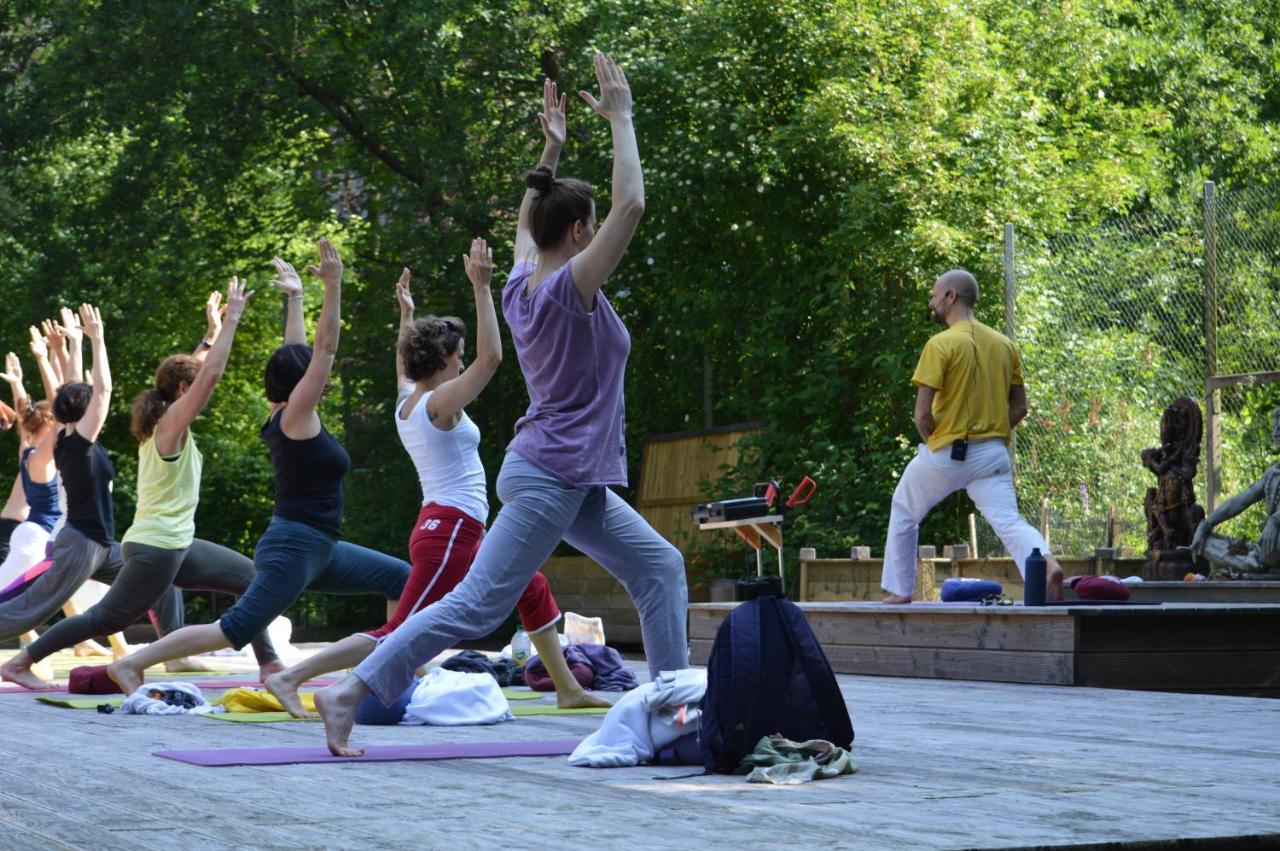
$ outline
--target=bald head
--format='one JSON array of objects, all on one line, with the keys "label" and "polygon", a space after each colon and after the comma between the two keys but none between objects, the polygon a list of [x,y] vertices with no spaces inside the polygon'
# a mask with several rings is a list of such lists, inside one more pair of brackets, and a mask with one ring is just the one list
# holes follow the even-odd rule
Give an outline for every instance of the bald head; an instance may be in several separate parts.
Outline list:
[{"label": "bald head", "polygon": [[975,277],[965,269],[955,269],[945,273],[939,277],[935,286],[939,286],[942,290],[955,290],[957,299],[965,302],[971,307],[975,305],[978,297],[978,286]]}]

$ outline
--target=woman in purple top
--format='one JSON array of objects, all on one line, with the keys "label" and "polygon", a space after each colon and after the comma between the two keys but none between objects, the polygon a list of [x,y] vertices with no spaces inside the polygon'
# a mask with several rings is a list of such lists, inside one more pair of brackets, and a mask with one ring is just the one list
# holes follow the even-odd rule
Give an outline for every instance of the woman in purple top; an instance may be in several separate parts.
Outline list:
[{"label": "woman in purple top", "polygon": [[544,85],[544,110],[539,116],[546,144],[538,167],[527,175],[516,240],[516,262],[503,293],[503,307],[532,402],[507,452],[496,486],[503,505],[464,580],[443,599],[412,616],[342,682],[316,694],[331,752],[341,756],[363,753],[346,745],[357,705],[370,692],[390,706],[410,683],[415,669],[459,640],[485,636],[503,622],[531,577],[563,539],[597,561],[620,580],[638,607],[650,674],[687,667],[686,611],[687,593],[682,555],[607,486],[626,484],[623,385],[631,338],[601,289],[632,239],[644,208],[643,180],[632,120],[632,98],[624,75],[611,58],[597,53],[594,65],[601,92],[599,100],[585,91],[580,94],[611,125],[614,148],[613,209],[597,234],[593,189],[581,180],[555,178],[555,169],[565,137],[565,99],[550,80]]}]

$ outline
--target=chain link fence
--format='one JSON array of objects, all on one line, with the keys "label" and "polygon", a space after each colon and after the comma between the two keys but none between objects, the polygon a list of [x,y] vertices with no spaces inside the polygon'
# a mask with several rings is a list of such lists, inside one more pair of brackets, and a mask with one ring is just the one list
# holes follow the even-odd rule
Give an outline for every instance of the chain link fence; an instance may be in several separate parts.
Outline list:
[{"label": "chain link fence", "polygon": [[[1216,192],[1210,183],[1203,200],[1172,211],[1146,211],[1079,233],[1005,246],[1004,271],[1013,296],[1012,330],[1021,352],[1032,414],[1017,431],[1017,485],[1023,514],[1046,528],[1055,551],[1084,555],[1109,542],[1142,553],[1147,549],[1143,497],[1156,478],[1141,465],[1142,449],[1160,445],[1160,420],[1165,407],[1184,394],[1205,405],[1207,376],[1280,370],[1280,190],[1266,187],[1236,192]],[[1220,493],[1230,495],[1258,478],[1272,458],[1270,411],[1280,403],[1280,384],[1251,383],[1218,391],[1217,479]],[[1223,529],[1237,535],[1256,534],[1260,517],[1243,517]],[[985,555],[1003,549],[990,528],[981,523],[978,546]],[[1195,488],[1201,504],[1208,508],[1206,454],[1203,450]]]}]

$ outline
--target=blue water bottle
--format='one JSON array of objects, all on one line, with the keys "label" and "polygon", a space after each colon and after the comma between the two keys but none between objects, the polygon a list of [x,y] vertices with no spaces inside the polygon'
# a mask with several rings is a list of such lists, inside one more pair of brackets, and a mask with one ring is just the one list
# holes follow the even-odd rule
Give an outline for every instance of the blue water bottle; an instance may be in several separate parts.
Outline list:
[{"label": "blue water bottle", "polygon": [[1024,601],[1024,606],[1044,606],[1046,602],[1046,575],[1047,565],[1046,560],[1038,548],[1034,548],[1025,561],[1024,570],[1024,580],[1025,584]]}]

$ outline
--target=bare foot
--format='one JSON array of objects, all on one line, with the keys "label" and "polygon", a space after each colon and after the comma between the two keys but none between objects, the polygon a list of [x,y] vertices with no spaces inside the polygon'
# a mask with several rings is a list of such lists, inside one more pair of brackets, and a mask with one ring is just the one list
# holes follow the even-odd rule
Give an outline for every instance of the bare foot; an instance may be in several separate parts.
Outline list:
[{"label": "bare foot", "polygon": [[48,681],[37,676],[32,672],[32,664],[29,656],[25,652],[21,652],[0,667],[0,680],[16,684],[28,689],[45,689],[59,684]]},{"label": "bare foot", "polygon": [[178,659],[170,660],[164,663],[164,668],[167,673],[206,673],[213,670],[206,662],[192,657],[183,657]]},{"label": "bare foot", "polygon": [[912,600],[911,596],[892,594],[880,601],[885,604],[910,604]]},{"label": "bare foot", "polygon": [[53,667],[51,663],[47,658],[39,662],[32,665],[31,670],[34,675],[46,681],[51,685],[61,685],[61,683],[54,683],[56,675]]},{"label": "bare foot", "polygon": [[585,690],[579,690],[571,693],[557,692],[557,707],[561,709],[596,707],[611,708],[614,704],[605,698],[599,697]]},{"label": "bare foot", "polygon": [[259,669],[259,682],[266,684],[267,679],[273,675],[280,673],[286,670],[285,665],[277,659],[269,662],[260,664]]},{"label": "bare foot", "polygon": [[121,689],[123,694],[127,696],[132,695],[143,682],[142,671],[137,669],[130,662],[130,656],[124,659],[118,660],[107,666],[107,674]]},{"label": "bare foot", "polygon": [[74,655],[79,658],[92,657],[107,657],[112,656],[112,651],[102,646],[95,641],[89,640],[76,645],[74,649]]},{"label": "bare foot", "polygon": [[315,704],[324,722],[327,746],[333,755],[341,757],[353,757],[363,755],[365,749],[348,747],[348,742],[357,707],[369,690],[354,675],[348,675],[342,682],[316,692],[315,697]]},{"label": "bare foot", "polygon": [[309,711],[303,705],[297,690],[299,684],[290,678],[287,671],[282,671],[271,674],[262,681],[265,688],[278,699],[283,706],[293,717],[302,718],[317,718],[317,713]]}]

